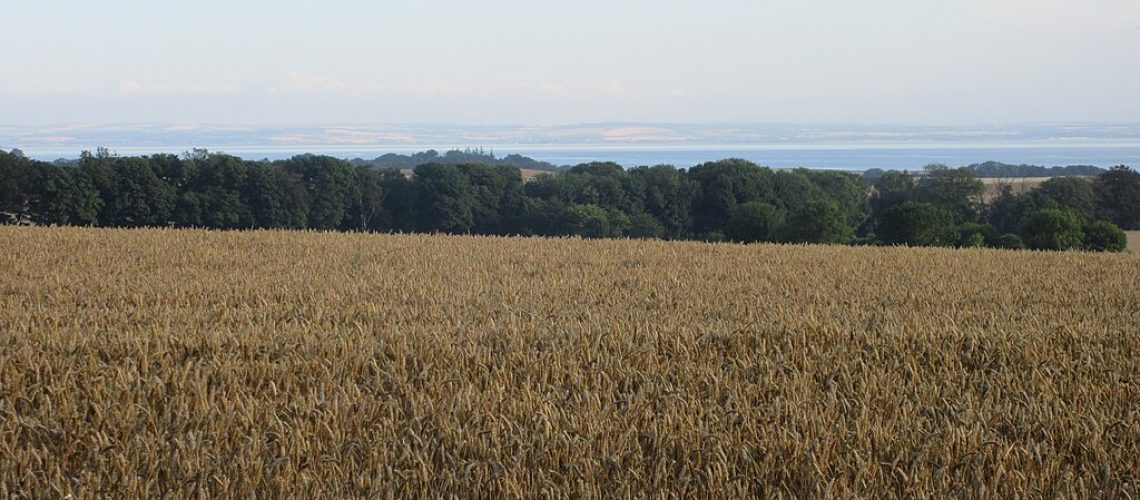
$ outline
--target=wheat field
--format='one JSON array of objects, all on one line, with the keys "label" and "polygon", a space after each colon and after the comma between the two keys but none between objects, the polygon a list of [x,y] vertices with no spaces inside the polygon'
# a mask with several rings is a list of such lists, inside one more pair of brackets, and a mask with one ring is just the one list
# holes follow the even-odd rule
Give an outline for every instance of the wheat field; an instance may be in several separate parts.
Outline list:
[{"label": "wheat field", "polygon": [[938,496],[1033,497],[1140,497],[1140,255],[929,249],[827,247],[285,232],[231,232],[0,227],[0,497],[36,497],[549,497]]},{"label": "wheat field", "polygon": [[984,183],[985,187],[983,194],[983,200],[988,203],[998,198],[1001,193],[1001,188],[1006,185],[1010,186],[1012,194],[1017,195],[1026,193],[1038,188],[1041,185],[1054,177],[1014,177],[1006,178],[1002,178],[978,178]]}]

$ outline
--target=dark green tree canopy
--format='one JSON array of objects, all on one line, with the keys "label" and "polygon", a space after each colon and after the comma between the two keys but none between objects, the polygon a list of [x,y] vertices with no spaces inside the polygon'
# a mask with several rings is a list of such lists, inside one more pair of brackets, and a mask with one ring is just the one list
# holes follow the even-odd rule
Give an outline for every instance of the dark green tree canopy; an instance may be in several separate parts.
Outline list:
[{"label": "dark green tree canopy", "polygon": [[981,223],[967,223],[959,226],[957,229],[959,233],[959,239],[958,246],[963,247],[999,247],[1001,243],[1001,235],[995,227],[989,224]]},{"label": "dark green tree canopy", "polygon": [[307,222],[309,228],[326,230],[337,229],[345,229],[351,224],[349,220],[349,209],[353,200],[358,198],[355,169],[347,162],[326,156],[300,155],[281,163],[284,169],[299,179],[306,196],[308,211]]},{"label": "dark green tree canopy", "polygon": [[1114,223],[1123,229],[1140,230],[1140,173],[1126,166],[1121,165],[1113,168],[1097,177],[1093,184],[1098,200],[1097,212],[1099,217]]},{"label": "dark green tree canopy", "polygon": [[694,232],[699,235],[719,231],[731,216],[736,205],[756,201],[773,203],[776,199],[775,192],[775,177],[772,171],[747,161],[738,159],[729,159],[716,162],[710,162],[694,167],[687,172],[699,187],[693,206]]},{"label": "dark green tree canopy", "polygon": [[850,242],[854,236],[854,232],[847,222],[847,218],[836,203],[830,200],[815,200],[807,203],[800,207],[789,212],[782,230],[782,240],[791,243],[841,244]]},{"label": "dark green tree canopy", "polygon": [[1080,219],[1076,213],[1068,209],[1046,208],[1033,213],[1022,225],[1021,236],[1028,248],[1039,250],[1066,250],[1081,249],[1084,244],[1084,236]]},{"label": "dark green tree canopy", "polygon": [[416,167],[414,174],[416,190],[416,210],[419,230],[427,232],[466,233],[470,232],[476,222],[474,212],[476,203],[475,190],[469,177],[464,174],[458,166],[432,163]]},{"label": "dark green tree canopy", "polygon": [[889,209],[884,213],[877,227],[877,236],[884,244],[893,245],[926,246],[951,246],[959,243],[959,233],[954,221],[954,213],[930,203],[905,202]]},{"label": "dark green tree canopy", "polygon": [[604,208],[594,204],[572,205],[567,207],[568,221],[572,234],[588,238],[602,238],[619,236],[618,229],[613,226],[610,215]]},{"label": "dark green tree canopy", "polygon": [[929,203],[952,213],[957,222],[970,222],[976,220],[979,214],[985,187],[983,182],[976,178],[975,174],[967,168],[953,169],[941,164],[935,164],[925,167],[923,174],[919,180],[915,193],[915,201]]},{"label": "dark green tree canopy", "polygon": [[731,241],[744,243],[765,242],[777,241],[778,233],[784,221],[783,214],[773,205],[762,202],[749,202],[737,205],[732,216],[724,229],[724,236]]},{"label": "dark green tree canopy", "polygon": [[1032,199],[1032,205],[1038,208],[1059,208],[1071,210],[1083,221],[1087,222],[1095,220],[1096,202],[1096,196],[1092,182],[1084,178],[1078,177],[1055,177],[1044,182],[1038,187],[1026,194]]},{"label": "dark green tree canopy", "polygon": [[1095,221],[1084,228],[1084,248],[1089,251],[1106,252],[1123,252],[1127,247],[1127,236],[1119,227],[1112,223],[1107,221]]},{"label": "dark green tree canopy", "polygon": [[30,195],[33,171],[32,163],[22,155],[16,155],[0,150],[0,221],[6,219],[5,213],[14,218],[21,218],[28,209],[28,203]]},{"label": "dark green tree canopy", "polygon": [[[666,165],[625,169],[615,163],[593,162],[524,180],[519,168],[496,160],[488,163],[455,161],[464,158],[494,158],[481,152],[427,153],[406,157],[422,161],[409,171],[315,155],[300,155],[283,161],[252,161],[198,149],[183,154],[119,157],[102,148],[82,154],[78,161],[47,163],[0,151],[0,222],[118,226],[167,226],[229,229],[276,228],[367,231],[412,231],[512,235],[619,237],[815,243],[877,242],[888,244],[1014,247],[1017,232],[1034,248],[1114,249],[1119,233],[1096,221],[1106,220],[1128,229],[1140,224],[1140,174],[1126,167],[1111,168],[1094,179],[1060,178],[1043,183],[1039,189],[1017,194],[1007,188],[982,204],[982,185],[971,170],[932,165],[916,176],[906,172],[878,172],[867,176],[805,169],[773,170],[738,158],[711,162],[685,170]],[[1043,210],[1058,210],[1075,215],[1081,237],[1042,228],[1059,219]]]},{"label": "dark green tree canopy", "polygon": [[630,238],[643,239],[650,239],[661,238],[666,234],[666,229],[658,219],[648,213],[643,212],[629,216],[629,227],[627,234]]}]

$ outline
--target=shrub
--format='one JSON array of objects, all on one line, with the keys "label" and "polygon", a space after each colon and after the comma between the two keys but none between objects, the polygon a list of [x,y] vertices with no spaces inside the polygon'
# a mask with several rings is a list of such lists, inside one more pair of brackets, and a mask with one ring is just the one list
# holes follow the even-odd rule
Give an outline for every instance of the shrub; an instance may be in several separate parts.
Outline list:
[{"label": "shrub", "polygon": [[603,208],[593,204],[571,205],[567,210],[570,228],[573,234],[589,238],[603,238],[611,236],[611,221],[608,212]]},{"label": "shrub", "polygon": [[999,248],[1015,250],[1021,250],[1026,248],[1024,243],[1020,236],[1011,233],[1000,236],[997,247]]},{"label": "shrub", "polygon": [[958,229],[960,235],[958,245],[962,247],[996,247],[999,243],[1000,235],[995,227],[989,224],[967,223],[959,226]]},{"label": "shrub", "polygon": [[1083,247],[1084,241],[1081,222],[1077,214],[1069,210],[1051,208],[1037,211],[1028,217],[1022,224],[1021,235],[1028,248],[1042,250],[1064,250],[1079,249]]},{"label": "shrub", "polygon": [[1085,227],[1084,234],[1084,247],[1086,250],[1102,252],[1123,252],[1127,247],[1127,237],[1123,230],[1111,222],[1105,221],[1098,221],[1092,223]]}]

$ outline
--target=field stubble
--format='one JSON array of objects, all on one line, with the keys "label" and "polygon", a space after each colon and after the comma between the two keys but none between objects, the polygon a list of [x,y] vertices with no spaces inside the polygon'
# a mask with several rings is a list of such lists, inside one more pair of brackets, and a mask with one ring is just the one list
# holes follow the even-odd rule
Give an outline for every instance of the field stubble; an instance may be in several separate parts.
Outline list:
[{"label": "field stubble", "polygon": [[749,494],[911,496],[933,493],[1009,496],[1140,495],[1140,256],[971,250],[717,245],[689,243],[257,232],[1,228],[0,240],[0,495],[157,496],[279,495],[394,496],[424,495],[743,496]]}]

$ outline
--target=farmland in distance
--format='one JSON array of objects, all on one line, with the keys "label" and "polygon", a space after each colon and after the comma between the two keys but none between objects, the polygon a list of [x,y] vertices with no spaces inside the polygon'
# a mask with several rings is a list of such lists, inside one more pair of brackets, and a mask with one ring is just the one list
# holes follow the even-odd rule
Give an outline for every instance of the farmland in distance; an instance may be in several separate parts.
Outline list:
[{"label": "farmland in distance", "polygon": [[1139,496],[1140,487],[1140,254],[714,244],[641,241],[315,233],[0,227],[0,496],[14,496],[392,496],[716,496],[781,495],[810,496]]}]

